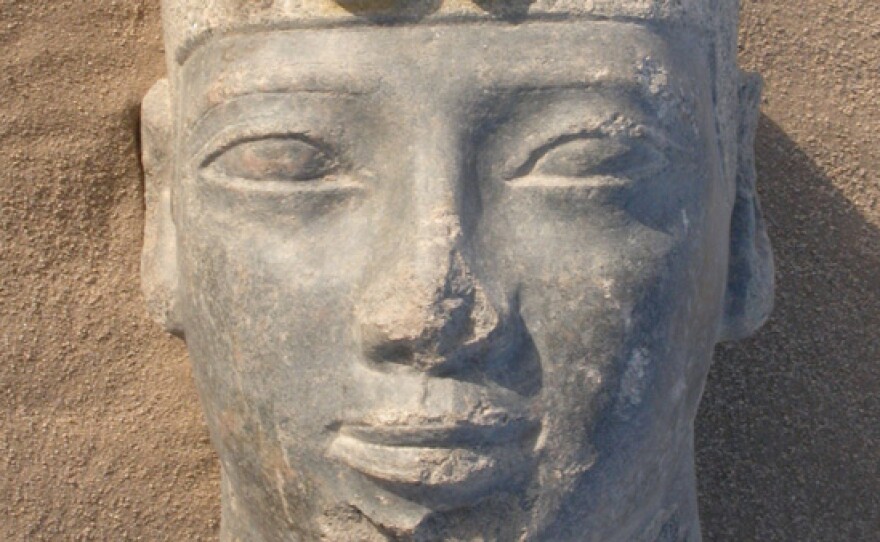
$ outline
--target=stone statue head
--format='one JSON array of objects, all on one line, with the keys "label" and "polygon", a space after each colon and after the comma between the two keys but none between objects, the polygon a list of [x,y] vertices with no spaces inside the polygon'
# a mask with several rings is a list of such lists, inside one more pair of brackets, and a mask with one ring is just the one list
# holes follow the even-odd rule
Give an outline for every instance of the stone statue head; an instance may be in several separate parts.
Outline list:
[{"label": "stone statue head", "polygon": [[143,275],[150,311],[168,330],[185,338],[222,474],[222,540],[435,540],[660,541],[699,540],[693,455],[693,423],[715,343],[748,335],[766,319],[772,303],[772,259],[755,196],[753,148],[760,84],[735,65],[738,2],[730,0],[164,0],[163,9],[169,76],[151,90],[142,107],[147,206]]}]

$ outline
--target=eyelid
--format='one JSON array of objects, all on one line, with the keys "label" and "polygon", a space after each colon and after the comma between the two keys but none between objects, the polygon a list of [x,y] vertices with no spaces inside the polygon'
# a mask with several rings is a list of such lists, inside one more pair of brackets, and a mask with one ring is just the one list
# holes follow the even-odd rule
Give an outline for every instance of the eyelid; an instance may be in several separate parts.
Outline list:
[{"label": "eyelid", "polygon": [[201,162],[200,167],[204,167],[215,161],[225,153],[241,145],[262,141],[283,140],[289,140],[296,141],[311,146],[320,151],[328,155],[335,154],[330,146],[317,139],[312,138],[301,133],[289,132],[284,133],[270,133],[263,135],[257,135],[235,139],[207,153]]},{"label": "eyelid", "polygon": [[318,149],[329,154],[333,152],[333,147],[313,134],[303,131],[280,127],[264,127],[257,126],[249,128],[231,127],[227,128],[208,140],[195,155],[195,163],[198,168],[204,168],[223,154],[223,153],[240,144],[268,139],[294,139],[314,146]]},{"label": "eyelid", "polygon": [[196,178],[203,178],[217,184],[238,190],[245,189],[250,192],[279,195],[297,192],[349,194],[362,191],[367,188],[358,178],[345,170],[345,163],[340,153],[332,153],[335,164],[331,182],[323,178],[304,180],[286,180],[274,179],[256,180],[234,178],[210,173],[210,165],[226,151],[241,143],[274,137],[283,138],[295,138],[308,144],[314,144],[321,151],[334,148],[327,144],[324,139],[316,136],[308,130],[296,130],[283,127],[280,122],[275,122],[243,128],[239,126],[232,126],[222,130],[207,141],[194,156],[192,161],[193,173]]},{"label": "eyelid", "polygon": [[219,103],[203,116],[185,132],[188,149],[190,170],[203,165],[205,161],[215,150],[229,146],[239,140],[262,137],[301,135],[331,148],[327,143],[346,140],[348,129],[346,124],[337,121],[336,116],[339,112],[339,103],[334,101],[332,106],[324,99],[315,99],[315,94],[249,94]]},{"label": "eyelid", "polygon": [[240,180],[261,182],[272,181],[306,183],[311,181],[326,180],[338,169],[338,162],[332,149],[299,134],[258,137],[239,140],[210,154],[202,167],[217,175]]},{"label": "eyelid", "polygon": [[503,175],[505,179],[510,180],[528,175],[545,155],[552,150],[556,148],[571,142],[583,139],[590,139],[602,137],[601,133],[595,130],[589,131],[585,130],[580,132],[564,134],[555,137],[531,151],[525,161],[518,166],[513,168],[504,168],[508,171]]},{"label": "eyelid", "polygon": [[[522,186],[616,186],[642,179],[667,167],[669,161],[662,147],[656,144],[653,137],[642,137],[643,134],[625,136],[608,134],[598,131],[582,131],[558,136],[531,151],[526,160],[503,176],[504,180]],[[583,172],[569,174],[552,172],[554,162],[550,162],[550,171],[537,171],[547,159],[552,160],[556,153],[562,153],[565,161],[566,148],[580,142],[595,145],[595,149],[586,148],[587,152],[593,150],[599,153],[595,158],[592,172],[589,167]],[[603,166],[625,157],[636,158],[630,163],[624,163],[618,172],[612,171],[603,171]],[[578,149],[568,149],[577,157]],[[600,155],[604,151],[611,151],[604,156]]]}]

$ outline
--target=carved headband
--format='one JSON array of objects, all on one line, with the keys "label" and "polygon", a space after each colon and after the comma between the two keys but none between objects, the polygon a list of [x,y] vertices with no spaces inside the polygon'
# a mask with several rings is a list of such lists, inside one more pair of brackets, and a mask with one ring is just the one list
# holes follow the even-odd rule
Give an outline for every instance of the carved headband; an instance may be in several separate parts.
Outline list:
[{"label": "carved headband", "polygon": [[383,23],[448,22],[494,19],[504,19],[518,21],[534,19],[576,18],[672,22],[698,28],[711,33],[718,29],[735,28],[738,0],[163,0],[163,18],[165,22],[166,44],[177,63],[182,63],[194,47],[214,36],[236,31],[340,26],[379,22]]}]

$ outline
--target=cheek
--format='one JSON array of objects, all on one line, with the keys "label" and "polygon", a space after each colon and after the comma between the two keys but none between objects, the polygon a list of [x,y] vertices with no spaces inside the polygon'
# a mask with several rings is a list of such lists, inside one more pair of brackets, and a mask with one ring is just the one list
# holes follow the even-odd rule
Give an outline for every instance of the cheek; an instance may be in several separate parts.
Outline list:
[{"label": "cheek", "polygon": [[[617,389],[639,403],[653,391],[676,388],[700,391],[722,307],[726,268],[727,239],[723,208],[713,186],[721,183],[704,182],[705,188],[675,207],[668,205],[660,220],[640,220],[631,209],[611,204],[606,200],[569,201],[566,208],[546,206],[555,200],[537,197],[490,201],[483,216],[480,250],[494,254],[493,262],[486,264],[505,284],[505,290],[518,293],[522,317],[540,353],[547,394],[561,392],[576,398],[603,397],[603,390]],[[593,413],[576,403],[566,407],[591,417],[604,402],[592,404]]]},{"label": "cheek", "polygon": [[[595,395],[599,401],[590,407],[599,410],[609,398],[604,396],[620,377],[632,352],[642,349],[655,350],[668,339],[668,330],[664,329],[675,309],[669,302],[682,294],[673,266],[680,246],[671,238],[651,232],[629,236],[625,244],[614,242],[611,231],[600,237],[581,230],[586,235],[568,234],[566,239],[556,239],[556,249],[539,256],[533,253],[530,271],[521,277],[521,308],[524,320],[541,352],[546,382],[555,382],[567,391],[567,396],[585,398]],[[547,261],[552,258],[553,264],[541,266],[538,258]],[[545,251],[550,245],[545,238],[543,245]]]},{"label": "cheek", "polygon": [[[301,439],[302,445],[294,448],[307,454],[323,448],[326,425],[338,417],[347,388],[351,385],[348,367],[356,347],[352,324],[354,271],[361,268],[343,260],[353,257],[351,251],[340,250],[336,244],[311,242],[308,235],[293,234],[276,223],[275,228],[219,208],[195,206],[184,208],[180,252],[187,340],[202,398],[217,413],[214,425],[221,431],[230,431],[228,442],[238,441],[248,446],[260,446],[259,434],[266,433],[275,445],[286,439]],[[248,423],[235,425],[223,420],[244,417]]]}]

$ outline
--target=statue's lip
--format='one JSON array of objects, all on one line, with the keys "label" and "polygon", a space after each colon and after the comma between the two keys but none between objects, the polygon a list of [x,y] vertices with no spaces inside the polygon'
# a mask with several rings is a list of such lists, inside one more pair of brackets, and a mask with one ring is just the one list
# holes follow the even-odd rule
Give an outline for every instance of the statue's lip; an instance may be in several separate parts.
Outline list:
[{"label": "statue's lip", "polygon": [[535,434],[539,426],[537,421],[521,415],[514,415],[504,411],[494,411],[476,416],[409,417],[404,420],[395,421],[365,420],[344,424],[339,428],[339,433],[365,443],[387,446],[412,447],[452,448],[460,447],[467,448],[490,446],[519,441]]},{"label": "statue's lip", "polygon": [[[505,484],[513,485],[527,469],[523,467],[531,462],[531,455],[523,446],[503,445],[480,447],[452,446],[452,441],[447,442],[450,446],[417,446],[368,442],[347,434],[339,434],[331,445],[329,452],[330,456],[395,493],[434,509],[450,509],[466,505],[484,497],[494,489]],[[421,434],[435,434],[430,431]]]},{"label": "statue's lip", "polygon": [[534,445],[540,426],[538,421],[522,413],[515,415],[504,409],[490,409],[475,412],[437,416],[408,415],[400,417],[388,412],[341,425],[329,451],[330,456],[386,487],[435,509],[471,502],[493,488],[503,484],[512,484],[525,470],[524,465],[532,461]]}]

